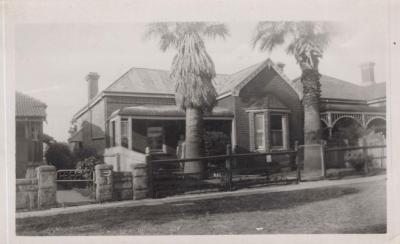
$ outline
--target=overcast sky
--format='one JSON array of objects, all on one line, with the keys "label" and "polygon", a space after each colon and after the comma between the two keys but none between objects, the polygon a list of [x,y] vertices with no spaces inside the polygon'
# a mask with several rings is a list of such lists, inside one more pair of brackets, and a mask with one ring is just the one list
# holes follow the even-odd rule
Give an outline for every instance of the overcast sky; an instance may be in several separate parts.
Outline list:
[{"label": "overcast sky", "polygon": [[[146,23],[57,23],[51,24],[43,23],[17,24],[15,31],[15,61],[16,89],[39,99],[48,105],[47,111],[48,115],[45,127],[45,132],[60,141],[66,141],[68,137],[68,130],[73,114],[87,103],[87,86],[84,76],[90,72],[98,72],[100,76],[99,89],[103,89],[132,67],[143,67],[169,70],[174,51],[163,53],[158,48],[157,41],[143,41],[143,35]],[[386,28],[383,20],[367,18],[363,18],[346,24],[346,28],[337,38],[333,39],[320,64],[320,72],[340,79],[359,84],[361,79],[359,66],[362,62],[371,61],[376,62],[375,75],[377,82],[385,81],[386,61],[385,51],[386,37]],[[271,57],[274,62],[282,62],[286,64],[285,72],[290,79],[300,76],[300,70],[293,57],[289,56],[282,50],[278,49],[271,54],[253,50],[249,44],[256,22],[227,22],[230,32],[230,37],[225,40],[206,40],[206,47],[215,64],[217,73],[230,74]]]}]

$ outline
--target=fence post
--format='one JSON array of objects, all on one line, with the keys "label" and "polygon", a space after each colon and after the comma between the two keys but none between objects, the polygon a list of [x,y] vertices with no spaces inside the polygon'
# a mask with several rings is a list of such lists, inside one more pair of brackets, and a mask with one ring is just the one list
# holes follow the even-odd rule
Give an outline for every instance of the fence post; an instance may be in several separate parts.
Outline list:
[{"label": "fence post", "polygon": [[232,158],[233,160],[232,153],[232,148],[230,144],[228,144],[226,150],[227,148],[227,152],[226,153],[228,157],[227,156],[226,165],[228,181],[228,190],[231,191],[232,189]]},{"label": "fence post", "polygon": [[149,147],[146,147],[145,152],[145,163],[147,166],[148,187],[148,195],[150,198],[154,198],[155,196],[153,186],[153,167],[151,158],[150,149]]},{"label": "fence post", "polygon": [[323,174],[323,177],[326,178],[327,174],[326,164],[325,159],[325,145],[326,145],[324,140],[321,140],[321,162]]},{"label": "fence post", "polygon": [[364,163],[364,168],[365,174],[368,174],[369,173],[368,162],[368,151],[366,147],[367,145],[365,137],[363,140],[362,146],[363,144],[363,150],[362,148],[363,153]]},{"label": "fence post", "polygon": [[299,156],[299,146],[297,145],[295,145],[295,161],[297,169],[297,184],[299,184],[301,180],[301,168]]}]

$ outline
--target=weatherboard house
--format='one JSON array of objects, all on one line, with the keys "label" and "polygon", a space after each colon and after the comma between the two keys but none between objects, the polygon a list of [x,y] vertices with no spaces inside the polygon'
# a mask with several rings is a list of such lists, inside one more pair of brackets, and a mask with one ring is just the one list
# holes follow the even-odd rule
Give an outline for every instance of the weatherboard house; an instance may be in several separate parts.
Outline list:
[{"label": "weatherboard house", "polygon": [[[142,68],[132,68],[102,91],[98,93],[98,84],[99,74],[90,72],[86,77],[88,88],[88,103],[73,116],[69,142],[74,147],[95,147],[99,154],[103,155],[106,162],[114,165],[114,170],[121,171],[129,170],[132,164],[144,161],[146,146],[153,153],[161,155],[176,155],[176,149],[181,136],[185,134],[185,113],[176,106],[174,96],[174,82],[170,79],[168,71]],[[214,85],[218,94],[216,107],[209,113],[204,116],[206,130],[222,132],[229,136],[232,146],[243,151],[263,151],[285,150],[293,148],[297,142],[303,143],[303,114],[301,84],[299,79],[292,81],[284,73],[284,65],[267,60],[229,75],[223,74],[215,76]],[[384,127],[386,98],[385,93],[385,83],[374,83],[373,62],[361,66],[364,85],[360,86],[328,76],[322,76],[321,118],[327,137],[331,137],[340,121],[349,119],[365,128],[375,123],[380,130]]]}]

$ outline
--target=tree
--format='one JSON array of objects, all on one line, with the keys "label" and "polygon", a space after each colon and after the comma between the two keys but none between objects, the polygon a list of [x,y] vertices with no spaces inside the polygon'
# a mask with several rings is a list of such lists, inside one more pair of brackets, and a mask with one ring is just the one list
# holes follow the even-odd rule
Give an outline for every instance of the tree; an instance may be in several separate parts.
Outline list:
[{"label": "tree", "polygon": [[[161,23],[154,23],[148,25],[145,38],[158,38],[160,49],[164,52],[170,48],[175,49],[177,52],[173,59],[171,67],[170,76],[175,83],[175,99],[178,106],[185,111],[186,117],[186,158],[193,158],[202,156],[204,152],[203,137],[203,113],[211,112],[216,102],[217,93],[212,83],[216,75],[213,61],[206,51],[205,45],[203,39],[207,37],[215,38],[220,37],[223,39],[228,35],[227,27],[223,24],[217,23],[195,22],[165,22]],[[198,173],[203,171],[203,167],[201,162],[187,162],[184,169],[185,173]]]},{"label": "tree", "polygon": [[60,143],[56,142],[51,144],[50,145],[45,154],[46,162],[51,165],[55,166],[57,170],[62,169],[71,169],[75,168],[74,165],[74,159],[71,151],[66,143]]},{"label": "tree", "polygon": [[[304,108],[304,127],[305,145],[319,144],[321,139],[321,127],[319,107],[319,101],[321,93],[320,74],[318,68],[319,62],[330,41],[333,28],[333,24],[326,22],[311,22],[307,21],[295,22],[290,21],[286,22],[273,22],[268,21],[264,22],[259,22],[255,30],[252,41],[253,49],[258,45],[260,51],[268,51],[270,52],[278,46],[286,44],[286,50],[289,55],[293,55],[300,67],[302,73],[301,80],[303,87],[303,98],[302,100]],[[305,158],[309,154],[305,151]]]}]

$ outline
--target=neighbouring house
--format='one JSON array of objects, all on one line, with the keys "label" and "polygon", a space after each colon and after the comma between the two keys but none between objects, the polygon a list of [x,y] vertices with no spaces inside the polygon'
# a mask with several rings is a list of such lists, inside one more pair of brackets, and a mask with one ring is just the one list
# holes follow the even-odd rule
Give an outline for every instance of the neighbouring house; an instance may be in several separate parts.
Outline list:
[{"label": "neighbouring house", "polygon": [[16,178],[30,178],[30,169],[33,169],[39,165],[43,164],[43,145],[42,141],[43,129],[43,123],[46,119],[46,111],[47,105],[39,100],[24,94],[20,92],[16,92],[15,100],[16,104]]},{"label": "neighbouring house", "polygon": [[[174,92],[174,82],[170,79],[168,71],[154,69],[132,68],[99,93],[98,88],[99,74],[90,72],[86,77],[88,88],[88,103],[73,116],[69,142],[72,147],[78,148],[88,146],[94,147],[101,154],[105,156],[105,161],[114,165],[116,170],[129,170],[129,165],[138,162],[143,162],[146,148],[152,153],[160,155],[174,155],[180,136],[185,134],[185,114],[175,105]],[[296,142],[303,143],[303,109],[301,101],[302,95],[298,80],[292,81],[284,75],[284,65],[280,63],[276,64],[269,59],[232,74],[218,75],[213,82],[218,94],[217,104],[212,113],[205,114],[205,130],[222,132],[230,137],[232,146],[241,151],[261,151],[286,150],[294,147]],[[375,88],[376,94],[369,93],[369,87],[359,86],[327,76],[322,76],[321,118],[331,133],[340,118],[352,118],[367,126],[375,120],[385,118],[385,100],[384,85],[378,84],[370,85],[379,87],[383,93],[379,93]],[[354,88],[342,93],[345,86]]]},{"label": "neighbouring house", "polygon": [[[345,139],[343,134],[340,134],[340,130],[344,128],[350,128],[355,131],[359,128],[366,129],[370,129],[378,133],[382,133],[386,137],[386,82],[376,83],[374,75],[374,62],[366,62],[361,65],[361,85],[357,85],[353,83],[347,82],[330,76],[322,75],[320,80],[321,85],[320,113],[322,124],[323,134],[323,138],[328,141],[338,139]],[[300,97],[302,97],[302,87],[300,79],[296,78],[292,84],[298,92]],[[353,143],[357,143],[357,138],[353,138]]]}]

